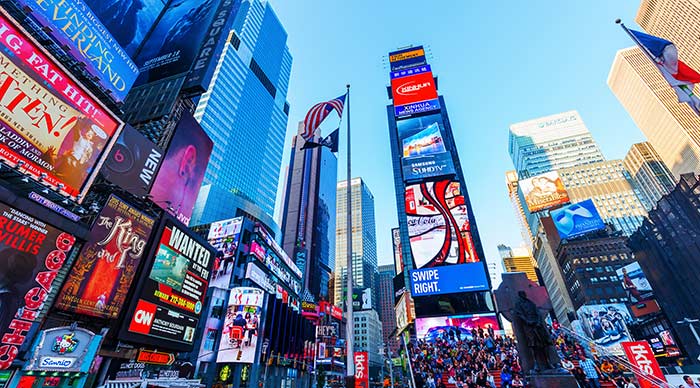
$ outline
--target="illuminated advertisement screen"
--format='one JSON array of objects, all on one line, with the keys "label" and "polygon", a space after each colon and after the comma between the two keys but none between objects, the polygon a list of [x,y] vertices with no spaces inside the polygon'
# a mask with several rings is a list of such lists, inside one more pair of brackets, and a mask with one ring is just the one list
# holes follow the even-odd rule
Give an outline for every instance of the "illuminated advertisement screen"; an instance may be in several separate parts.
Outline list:
[{"label": "illuminated advertisement screen", "polygon": [[243,221],[242,217],[235,218],[211,223],[207,239],[209,243],[218,253],[215,259],[209,286],[228,289],[235,259],[235,254],[238,247],[241,228]]},{"label": "illuminated advertisement screen", "polygon": [[162,233],[154,250],[154,257],[145,269],[140,289],[134,297],[136,305],[126,317],[126,330],[122,330],[123,338],[176,350],[186,351],[191,349],[198,320],[201,314],[211,269],[214,259],[214,253],[207,244],[185,227],[177,224],[167,217],[162,224]]},{"label": "illuminated advertisement screen", "polygon": [[648,280],[638,262],[635,261],[623,267],[617,269],[617,275],[621,282],[623,289],[625,290],[628,301],[627,303],[634,317],[638,318],[646,315],[656,313],[660,311],[660,307],[655,299],[654,292]]},{"label": "illuminated advertisement screen", "polygon": [[403,262],[403,258],[401,244],[400,232],[399,228],[392,228],[392,243],[394,258],[395,269],[396,273],[401,273],[404,267]]},{"label": "illuminated advertisement screen", "polygon": [[46,303],[50,304],[49,295],[54,285],[54,280],[61,270],[75,242],[75,237],[5,204],[0,204],[0,370],[8,369],[16,357],[33,323],[41,320],[40,313]]},{"label": "illuminated advertisement screen", "polygon": [[410,181],[421,180],[425,178],[449,175],[453,175],[455,172],[451,155],[444,141],[444,126],[441,114],[437,113],[431,115],[423,116],[397,121],[397,127],[402,156],[401,161],[404,181]]},{"label": "illuminated advertisement screen", "polygon": [[500,330],[498,320],[495,314],[473,314],[469,315],[463,315],[421,318],[416,318],[415,323],[417,339],[429,342],[433,342],[440,338],[452,341],[463,340],[472,338],[472,329],[483,329],[485,333],[490,327],[496,330]]},{"label": "illuminated advertisement screen", "polygon": [[217,363],[241,363],[252,364],[255,360],[256,349],[259,336],[259,324],[263,311],[265,292],[260,289],[248,287],[236,287],[231,290],[220,343],[217,355]]},{"label": "illuminated advertisement screen", "polygon": [[632,338],[629,333],[627,326],[632,320],[627,308],[624,304],[618,303],[612,304],[586,305],[580,307],[577,313],[588,336],[599,346],[603,348],[608,352],[614,355],[620,355],[624,354],[623,350],[620,343],[624,341],[630,341]]},{"label": "illuminated advertisement screen", "polygon": [[411,270],[411,293],[413,297],[420,296],[464,292],[488,290],[489,288],[488,281],[482,263],[468,263],[466,264],[427,268]]},{"label": "illuminated advertisement screen", "polygon": [[426,70],[402,77],[391,79],[392,94],[396,117],[400,117],[440,109],[438,94],[431,70]]},{"label": "illuminated advertisement screen", "polygon": [[133,194],[139,196],[145,196],[150,190],[154,178],[163,157],[164,151],[130,125],[126,124],[124,128],[110,152],[100,172],[106,179]]},{"label": "illuminated advertisement screen", "polygon": [[0,53],[0,60],[3,64],[3,71],[0,75],[0,133],[0,159],[22,172],[55,188],[72,198],[84,197],[97,171],[107,155],[107,151],[121,127],[121,123],[85,90],[6,16],[0,15],[0,43],[3,47]]},{"label": "illuminated advertisement screen", "polygon": [[464,197],[461,192],[459,183],[451,180],[443,180],[435,182],[427,182],[407,186],[405,190],[405,209],[411,250],[414,262],[414,268],[419,269],[449,265],[479,262],[471,235],[469,217]]},{"label": "illuminated advertisement screen", "polygon": [[593,231],[605,229],[606,225],[601,218],[592,200],[587,198],[587,200],[565,206],[550,212],[550,215],[559,234],[562,239],[566,239],[580,236]]},{"label": "illuminated advertisement screen", "polygon": [[131,286],[154,225],[154,220],[112,194],[99,214],[90,232],[89,236],[73,266],[55,303],[55,307],[62,310],[103,318],[117,318]]},{"label": "illuminated advertisement screen", "polygon": [[426,64],[425,52],[423,46],[418,46],[395,51],[389,53],[389,59],[391,71],[394,71]]},{"label": "illuminated advertisement screen", "polygon": [[533,213],[551,208],[555,206],[565,204],[569,202],[569,196],[561,179],[557,171],[551,171],[528,179],[520,180],[519,185],[525,198],[526,204],[530,213]]}]

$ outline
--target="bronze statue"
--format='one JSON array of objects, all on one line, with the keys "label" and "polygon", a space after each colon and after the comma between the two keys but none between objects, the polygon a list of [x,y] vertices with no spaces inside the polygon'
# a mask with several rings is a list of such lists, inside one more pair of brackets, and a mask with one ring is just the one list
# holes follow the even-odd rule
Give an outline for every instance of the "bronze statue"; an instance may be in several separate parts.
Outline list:
[{"label": "bronze statue", "polygon": [[549,360],[548,349],[552,344],[549,331],[539,313],[537,305],[528,298],[526,293],[522,290],[518,292],[518,300],[512,310],[512,317],[521,321],[526,343],[531,350],[534,356],[534,370],[539,373],[542,370],[555,369]]}]

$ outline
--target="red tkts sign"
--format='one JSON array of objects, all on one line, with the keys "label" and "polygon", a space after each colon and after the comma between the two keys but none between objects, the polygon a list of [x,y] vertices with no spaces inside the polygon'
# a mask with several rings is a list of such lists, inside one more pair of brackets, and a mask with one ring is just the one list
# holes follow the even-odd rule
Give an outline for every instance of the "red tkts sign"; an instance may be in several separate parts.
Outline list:
[{"label": "red tkts sign", "polygon": [[355,352],[354,355],[355,381],[355,388],[369,388],[369,377],[368,362],[368,352]]},{"label": "red tkts sign", "polygon": [[439,98],[437,92],[433,77],[432,72],[427,72],[421,73],[399,78],[392,79],[391,83],[394,106],[406,105],[417,102]]},{"label": "red tkts sign", "polygon": [[654,388],[659,386],[658,381],[667,382],[661,370],[658,363],[655,358],[652,350],[647,341],[638,341],[636,342],[620,342],[631,364],[636,367],[634,371],[641,388]]}]

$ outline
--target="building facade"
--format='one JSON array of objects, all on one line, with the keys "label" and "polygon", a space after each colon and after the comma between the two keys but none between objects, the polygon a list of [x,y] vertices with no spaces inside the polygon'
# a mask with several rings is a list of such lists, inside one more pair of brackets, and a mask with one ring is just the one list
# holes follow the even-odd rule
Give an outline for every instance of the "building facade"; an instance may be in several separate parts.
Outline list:
[{"label": "building facade", "polygon": [[519,183],[518,173],[514,170],[506,171],[506,185],[510,202],[514,209],[518,224],[523,240],[530,251],[534,242],[534,238],[529,229],[526,212],[523,206],[523,203],[520,199],[518,187]]},{"label": "building facade", "polygon": [[377,312],[373,310],[356,311],[352,314],[355,323],[354,328],[354,352],[367,352],[369,360],[370,378],[374,377],[375,379],[379,377],[383,361],[383,356],[379,353],[382,346],[382,323]]},{"label": "building facade", "polygon": [[624,166],[630,174],[636,185],[642,202],[646,210],[650,211],[661,197],[669,193],[675,187],[675,180],[671,172],[653,147],[649,142],[634,143],[623,160]]},{"label": "building facade", "polygon": [[395,309],[395,297],[393,283],[394,276],[396,275],[394,264],[382,265],[378,267],[378,298],[379,314],[382,327],[382,341],[391,349],[392,353],[396,354],[398,347],[398,342],[393,334],[397,327]]},{"label": "building facade", "polygon": [[505,272],[523,272],[527,275],[528,279],[537,284],[539,283],[535,269],[537,265],[534,259],[527,248],[521,247],[512,248],[502,244],[498,246],[499,253],[501,257],[503,267]]}]

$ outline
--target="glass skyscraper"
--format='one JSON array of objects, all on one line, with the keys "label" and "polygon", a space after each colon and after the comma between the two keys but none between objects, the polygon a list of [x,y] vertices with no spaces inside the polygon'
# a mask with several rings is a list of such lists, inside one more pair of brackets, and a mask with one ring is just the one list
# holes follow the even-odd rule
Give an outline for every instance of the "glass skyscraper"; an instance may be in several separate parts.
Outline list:
[{"label": "glass skyscraper", "polygon": [[259,0],[245,0],[242,4],[208,90],[199,100],[194,116],[214,142],[214,147],[202,186],[212,185],[213,189],[202,190],[194,211],[191,224],[196,225],[236,216],[237,204],[244,203],[257,206],[263,213],[273,216],[289,109],[286,98],[291,69],[292,57],[286,44],[287,34],[270,5]]}]

